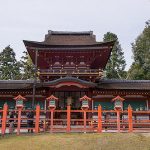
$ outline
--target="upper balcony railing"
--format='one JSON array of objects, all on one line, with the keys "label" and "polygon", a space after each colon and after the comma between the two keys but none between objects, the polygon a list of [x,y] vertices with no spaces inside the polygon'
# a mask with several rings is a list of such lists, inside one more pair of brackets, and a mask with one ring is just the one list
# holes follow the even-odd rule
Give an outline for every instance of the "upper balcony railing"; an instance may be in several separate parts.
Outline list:
[{"label": "upper balcony railing", "polygon": [[100,76],[103,76],[104,74],[103,75],[103,70],[99,69],[40,69],[39,71],[39,75],[44,75],[59,76],[65,76],[69,75],[74,76],[98,76],[96,77]]}]

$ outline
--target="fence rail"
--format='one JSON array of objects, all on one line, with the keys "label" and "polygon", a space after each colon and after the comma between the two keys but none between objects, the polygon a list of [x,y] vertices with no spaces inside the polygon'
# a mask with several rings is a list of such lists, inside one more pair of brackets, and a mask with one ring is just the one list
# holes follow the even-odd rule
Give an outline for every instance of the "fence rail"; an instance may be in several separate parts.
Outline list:
[{"label": "fence rail", "polygon": [[[43,132],[78,132],[99,132],[97,133],[104,132],[150,132],[150,111],[132,111],[132,109],[129,105],[128,110],[123,111],[107,110],[102,110],[101,105],[100,107],[99,105],[97,110],[71,110],[71,106],[67,106],[67,110],[40,110],[40,106],[38,105],[37,105],[35,110],[23,110],[25,109],[9,110],[9,109],[7,104],[4,104],[4,106],[2,110],[0,110],[0,133],[3,135],[7,134],[5,133],[10,133],[15,132],[19,135],[21,133],[32,131],[36,133]],[[14,112],[15,116],[14,118],[11,118],[9,114],[13,112]],[[27,114],[29,113],[29,112],[33,114],[33,117],[29,118]]]}]

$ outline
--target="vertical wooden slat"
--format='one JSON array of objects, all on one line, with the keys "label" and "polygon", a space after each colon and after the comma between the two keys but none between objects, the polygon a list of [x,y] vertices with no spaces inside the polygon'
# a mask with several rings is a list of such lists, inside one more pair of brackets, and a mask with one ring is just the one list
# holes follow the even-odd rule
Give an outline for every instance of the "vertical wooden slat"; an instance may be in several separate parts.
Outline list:
[{"label": "vertical wooden slat", "polygon": [[70,109],[71,109],[70,105],[68,105],[67,108],[67,130],[65,130],[69,133],[70,132],[70,128],[71,118],[70,119],[71,115]]},{"label": "vertical wooden slat", "polygon": [[20,133],[21,120],[21,115],[22,107],[19,107],[18,110],[18,117],[17,130],[17,135],[21,134]]},{"label": "vertical wooden slat", "polygon": [[98,128],[97,132],[100,133],[102,132],[102,108],[100,104],[98,107]]},{"label": "vertical wooden slat", "polygon": [[37,105],[36,108],[36,114],[35,127],[35,133],[38,133],[39,132],[39,128],[40,114],[40,105]]},{"label": "vertical wooden slat", "polygon": [[84,132],[86,132],[86,110],[84,110]]},{"label": "vertical wooden slat", "polygon": [[52,134],[53,130],[53,126],[54,114],[54,110],[53,109],[49,112],[51,112],[51,119],[50,117],[51,121],[50,131]]},{"label": "vertical wooden slat", "polygon": [[129,128],[129,132],[132,132],[133,131],[133,127],[132,116],[132,109],[130,105],[128,107],[128,122]]},{"label": "vertical wooden slat", "polygon": [[1,130],[2,135],[4,135],[6,130],[6,125],[7,119],[8,105],[6,104],[4,104],[3,111],[2,124],[2,132]]},{"label": "vertical wooden slat", "polygon": [[120,131],[120,112],[121,111],[117,110],[117,129],[119,133]]}]

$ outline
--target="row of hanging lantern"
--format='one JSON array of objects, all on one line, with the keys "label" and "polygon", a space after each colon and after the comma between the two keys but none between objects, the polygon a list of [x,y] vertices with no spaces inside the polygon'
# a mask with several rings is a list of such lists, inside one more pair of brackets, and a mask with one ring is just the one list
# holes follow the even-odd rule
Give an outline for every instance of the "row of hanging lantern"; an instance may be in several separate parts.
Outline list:
[{"label": "row of hanging lantern", "polygon": [[[119,96],[115,97],[113,100],[112,98],[112,102],[114,102],[114,109],[117,110],[122,110],[123,108],[123,103],[124,99]],[[55,110],[56,108],[56,101],[58,101],[58,98],[53,95],[52,95],[49,97],[45,99],[48,101],[48,108],[51,110]],[[81,104],[81,109],[86,110],[90,109],[89,108],[89,103],[92,99],[88,97],[86,95],[81,98],[80,99],[82,106]],[[22,109],[24,106],[24,101],[27,99],[23,97],[24,96],[19,95],[13,99],[17,100],[16,101],[16,107]]]}]

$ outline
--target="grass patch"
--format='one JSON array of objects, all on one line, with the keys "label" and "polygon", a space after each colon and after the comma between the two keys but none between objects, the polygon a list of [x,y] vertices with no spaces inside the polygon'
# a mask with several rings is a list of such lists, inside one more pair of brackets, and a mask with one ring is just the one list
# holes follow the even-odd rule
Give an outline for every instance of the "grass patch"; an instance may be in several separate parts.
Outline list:
[{"label": "grass patch", "polygon": [[17,150],[15,149],[24,150],[53,150],[51,149],[58,150],[142,150],[150,150],[150,136],[149,136],[142,134],[137,134],[131,133],[133,134],[125,133],[111,133],[93,134],[89,134],[75,133],[67,134],[63,133],[65,134],[42,134],[34,135],[36,134],[30,135],[23,135],[19,136],[13,135],[6,135],[3,139],[1,136],[0,141],[0,150]]}]

